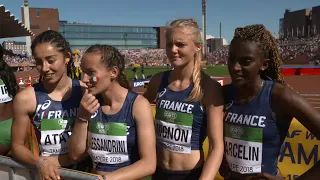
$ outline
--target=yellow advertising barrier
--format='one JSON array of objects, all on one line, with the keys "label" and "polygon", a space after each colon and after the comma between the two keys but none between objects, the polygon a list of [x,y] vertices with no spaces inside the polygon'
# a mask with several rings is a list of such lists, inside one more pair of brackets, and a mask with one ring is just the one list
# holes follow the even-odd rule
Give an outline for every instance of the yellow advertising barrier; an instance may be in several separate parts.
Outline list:
[{"label": "yellow advertising barrier", "polygon": [[[283,144],[281,152],[278,159],[279,161],[278,166],[283,177],[287,180],[293,180],[297,178],[297,177],[305,172],[315,164],[319,159],[320,152],[319,151],[320,141],[313,135],[300,123],[294,118],[291,124],[286,138]],[[208,138],[204,142],[203,146],[205,157],[206,158],[208,154]],[[224,180],[219,174],[214,180]],[[154,105],[152,105],[152,109],[154,116],[156,110]]]},{"label": "yellow advertising barrier", "polygon": [[315,164],[319,159],[319,149],[320,141],[314,136],[301,124],[295,118],[291,124],[286,138],[282,148],[282,150],[278,159],[279,161],[278,165],[280,169],[281,173],[285,178],[287,180],[292,180],[296,178],[305,172]]}]

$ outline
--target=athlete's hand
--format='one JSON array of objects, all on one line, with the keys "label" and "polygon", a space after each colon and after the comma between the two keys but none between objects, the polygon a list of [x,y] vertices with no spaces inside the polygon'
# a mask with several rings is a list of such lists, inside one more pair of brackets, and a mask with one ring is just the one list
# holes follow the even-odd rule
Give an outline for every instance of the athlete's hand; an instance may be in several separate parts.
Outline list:
[{"label": "athlete's hand", "polygon": [[255,178],[254,176],[253,180],[283,180],[285,179],[281,176],[273,176],[267,173],[262,173],[258,174]]},{"label": "athlete's hand", "polygon": [[85,88],[84,91],[84,93],[80,103],[79,112],[78,117],[89,120],[92,114],[96,112],[100,106],[100,105],[96,97],[89,93],[87,88]]},{"label": "athlete's hand", "polygon": [[98,178],[98,180],[106,180],[110,178],[107,178],[107,175],[99,175]]},{"label": "athlete's hand", "polygon": [[42,160],[37,167],[40,175],[40,179],[43,180],[61,180],[60,175],[58,171],[58,167],[53,163],[49,160],[45,159],[47,160]]}]

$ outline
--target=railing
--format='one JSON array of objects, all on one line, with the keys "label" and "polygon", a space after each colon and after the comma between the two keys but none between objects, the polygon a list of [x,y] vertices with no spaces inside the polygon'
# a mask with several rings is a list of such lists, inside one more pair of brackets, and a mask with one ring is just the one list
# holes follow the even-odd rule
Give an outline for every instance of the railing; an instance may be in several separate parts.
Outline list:
[{"label": "railing", "polygon": [[[24,165],[8,157],[4,156],[0,156],[0,179],[3,180],[32,180],[39,179],[39,177],[37,169],[35,168]],[[60,168],[58,170],[61,176],[62,177],[67,179],[84,180],[96,180],[98,179],[96,175],[70,169]]]}]

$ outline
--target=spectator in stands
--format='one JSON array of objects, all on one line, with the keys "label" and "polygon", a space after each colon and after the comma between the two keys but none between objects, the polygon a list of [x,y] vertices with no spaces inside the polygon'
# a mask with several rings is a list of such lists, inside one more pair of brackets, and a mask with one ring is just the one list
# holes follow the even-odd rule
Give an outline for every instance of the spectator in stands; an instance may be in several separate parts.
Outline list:
[{"label": "spectator in stands", "polygon": [[[232,81],[231,85],[224,86],[225,98],[225,134],[225,159],[220,169],[220,173],[226,180],[255,179],[283,179],[282,175],[277,176],[278,172],[277,164],[281,146],[286,136],[291,122],[293,118],[297,119],[317,137],[320,137],[320,113],[315,109],[302,97],[286,85],[280,71],[281,59],[275,40],[271,33],[262,25],[251,25],[243,28],[237,28],[230,47],[228,63],[228,68]],[[320,166],[319,163],[297,179],[318,179]],[[252,152],[251,156],[247,153]],[[255,155],[254,151],[259,153]]]},{"label": "spectator in stands", "polygon": [[[173,69],[169,71],[156,74],[150,82],[144,95],[150,102],[156,101],[156,115],[157,155],[158,166],[156,172],[153,176],[153,180],[200,179],[214,179],[217,173],[221,163],[223,155],[223,108],[222,87],[218,82],[212,79],[201,70],[202,52],[202,40],[198,24],[193,19],[179,19],[172,22],[166,32],[166,52]],[[207,135],[207,131],[210,144],[212,148],[209,153],[207,160],[204,161],[203,143]],[[172,136],[170,132],[176,132]]]},{"label": "spectator in stands", "polygon": [[0,155],[7,155],[11,147],[11,128],[13,113],[13,105],[12,101],[16,95],[19,88],[17,84],[16,79],[14,73],[3,59],[3,51],[1,45],[0,47]]},{"label": "spectator in stands", "polygon": [[[24,89],[18,94],[14,100],[14,114],[12,126],[12,153],[14,158],[26,164],[38,167],[40,175],[42,179],[49,179],[56,180],[61,178],[56,167],[74,168],[75,162],[69,159],[67,146],[69,137],[72,129],[82,95],[82,91],[80,87],[80,81],[71,79],[69,76],[74,73],[72,70],[73,62],[69,45],[62,35],[55,31],[49,30],[38,35],[33,41],[31,47],[32,53],[36,62],[36,67],[40,74],[42,81],[32,87],[28,87]],[[32,132],[28,135],[28,128],[31,123],[34,129],[36,138],[35,143],[39,148],[25,148],[25,142],[31,138]]]},{"label": "spectator in stands", "polygon": [[129,89],[129,84],[124,73],[125,67],[123,57],[117,49],[111,46],[105,45],[93,45],[86,50],[82,60],[81,67],[84,76],[83,80],[88,86],[81,101],[77,120],[74,127],[69,148],[69,153],[73,160],[81,159],[88,153],[91,157],[94,164],[94,173],[101,175],[103,179],[115,179],[136,180],[153,174],[156,168],[155,133],[153,117],[150,103],[142,96],[134,92]]},{"label": "spectator in stands", "polygon": [[141,78],[144,79],[145,79],[144,68],[144,64],[141,64]]}]

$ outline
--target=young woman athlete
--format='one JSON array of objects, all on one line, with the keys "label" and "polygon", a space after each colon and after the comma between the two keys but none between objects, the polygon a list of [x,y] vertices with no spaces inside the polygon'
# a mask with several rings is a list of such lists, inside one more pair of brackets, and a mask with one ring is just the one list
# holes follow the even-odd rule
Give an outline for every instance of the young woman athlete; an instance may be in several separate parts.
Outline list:
[{"label": "young woman athlete", "polygon": [[13,113],[13,104],[12,102],[18,91],[19,87],[18,87],[14,73],[3,59],[3,53],[1,45],[0,46],[0,155],[7,155],[11,148],[11,128]]},{"label": "young woman athlete", "polygon": [[81,68],[83,72],[83,82],[87,84],[81,103],[78,118],[75,124],[71,140],[69,153],[73,160],[83,159],[88,153],[93,161],[94,173],[101,175],[101,179],[133,180],[142,178],[153,174],[156,167],[155,137],[154,124],[150,103],[142,96],[130,90],[124,73],[125,67],[124,58],[116,48],[106,45],[93,45],[87,49],[83,56],[81,63]]},{"label": "young woman athlete", "polygon": [[[223,154],[223,97],[221,85],[202,72],[200,64],[202,60],[202,40],[199,27],[195,21],[191,19],[180,19],[172,21],[166,32],[166,54],[174,70],[156,74],[150,82],[144,95],[150,102],[156,101],[156,118],[155,123],[157,142],[157,168],[156,172],[153,176],[153,180],[163,180],[208,179],[212,180],[216,176],[222,160]],[[212,148],[205,163],[204,159],[204,155],[202,147],[203,142],[207,136],[207,132],[211,148]]]},{"label": "young woman athlete", "polygon": [[[37,36],[32,43],[31,48],[36,63],[36,67],[40,74],[42,81],[32,87],[28,87],[22,90],[16,97],[13,105],[14,111],[12,127],[12,153],[13,157],[20,161],[29,165],[37,166],[41,179],[45,179],[56,180],[61,178],[56,168],[59,166],[68,168],[72,168],[75,162],[71,161],[68,155],[68,149],[67,145],[75,119],[77,115],[82,93],[79,80],[73,80],[68,76],[71,72],[70,70],[73,65],[70,48],[68,42],[64,39],[62,35],[54,31],[50,30],[42,33]],[[28,123],[31,121],[36,131],[40,152],[40,156],[36,156],[28,149],[24,146],[25,142],[28,139],[27,134]]]},{"label": "young woman athlete", "polygon": [[[224,129],[225,157],[226,163],[222,164],[220,173],[227,179],[284,179],[279,175],[277,176],[278,171],[277,164],[281,146],[287,133],[291,121],[294,117],[298,120],[317,137],[320,137],[320,114],[302,97],[285,84],[284,79],[281,74],[280,67],[281,61],[276,42],[271,33],[262,25],[252,25],[242,28],[237,28],[229,50],[228,69],[232,80],[231,84],[224,87],[225,101]],[[298,178],[299,179],[313,179],[319,168],[318,163],[314,168]]]}]

